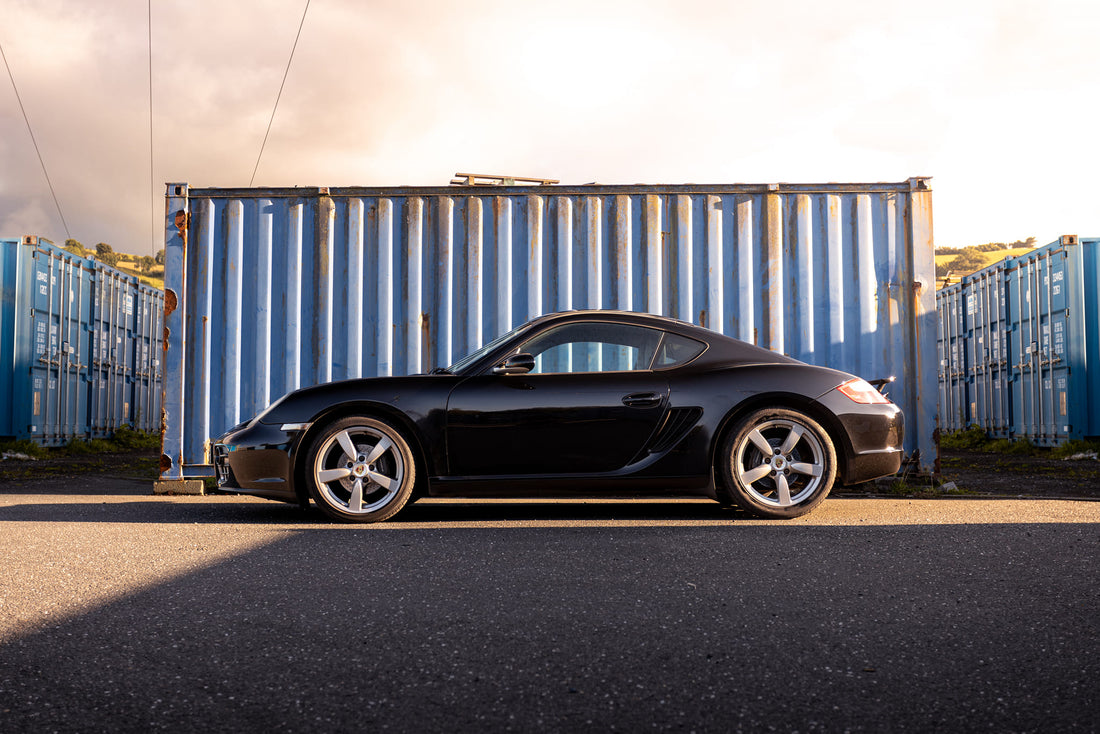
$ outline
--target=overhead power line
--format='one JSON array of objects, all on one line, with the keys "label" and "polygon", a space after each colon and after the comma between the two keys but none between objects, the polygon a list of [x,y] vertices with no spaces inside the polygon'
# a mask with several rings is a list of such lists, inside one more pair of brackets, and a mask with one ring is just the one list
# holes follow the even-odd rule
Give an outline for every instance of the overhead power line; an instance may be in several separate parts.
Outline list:
[{"label": "overhead power line", "polygon": [[156,232],[156,193],[154,179],[154,147],[153,124],[153,88],[152,65],[151,16],[151,6],[152,0],[148,0],[147,7],[148,54],[149,102],[149,163],[150,185],[150,207],[151,211],[150,228],[150,254],[155,254],[157,241]]},{"label": "overhead power line", "polygon": [[306,0],[305,5],[297,34],[295,38],[284,74],[264,138],[249,184],[251,188],[255,179],[266,142],[268,138],[274,118],[296,48],[308,10],[310,0]]},{"label": "overhead power line", "polygon": [[0,57],[2,57],[9,75],[16,97],[22,113],[48,185],[54,202],[66,233],[67,239],[72,239],[70,232],[64,217],[55,191],[50,180],[43,158],[33,132],[32,127],[22,102],[14,76],[6,59],[6,55],[3,51],[2,44],[0,44]]}]

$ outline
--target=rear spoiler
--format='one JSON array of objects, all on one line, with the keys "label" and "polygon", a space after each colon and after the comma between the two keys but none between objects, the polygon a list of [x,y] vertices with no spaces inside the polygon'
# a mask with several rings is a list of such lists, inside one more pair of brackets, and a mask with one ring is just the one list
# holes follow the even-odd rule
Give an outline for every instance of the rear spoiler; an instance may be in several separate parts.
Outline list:
[{"label": "rear spoiler", "polygon": [[886,394],[884,390],[887,386],[891,384],[897,379],[892,375],[888,377],[873,380],[869,380],[868,383],[877,389],[881,393]]}]

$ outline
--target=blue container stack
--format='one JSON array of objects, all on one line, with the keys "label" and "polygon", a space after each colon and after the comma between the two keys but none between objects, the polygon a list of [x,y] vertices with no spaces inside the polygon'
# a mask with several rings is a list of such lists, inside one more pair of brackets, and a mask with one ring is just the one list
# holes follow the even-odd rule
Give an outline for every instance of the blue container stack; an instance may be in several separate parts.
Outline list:
[{"label": "blue container stack", "polygon": [[44,445],[63,445],[75,438],[110,436],[122,424],[144,431],[159,430],[161,396],[160,359],[162,348],[163,292],[141,284],[137,278],[56,247],[36,236],[0,240],[0,437],[28,439]]},{"label": "blue container stack", "polygon": [[1025,439],[1037,445],[1054,446],[1070,440],[1100,436],[1100,239],[1082,239],[1071,235],[1015,258],[1010,258],[965,277],[962,282],[937,293],[940,421],[942,430],[961,430],[975,424],[992,436]]}]

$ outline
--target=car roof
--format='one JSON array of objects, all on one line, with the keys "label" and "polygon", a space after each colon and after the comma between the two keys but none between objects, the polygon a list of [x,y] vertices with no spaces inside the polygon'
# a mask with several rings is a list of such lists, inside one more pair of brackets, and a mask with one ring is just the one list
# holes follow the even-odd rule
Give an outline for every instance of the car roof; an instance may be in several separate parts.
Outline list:
[{"label": "car roof", "polygon": [[617,310],[589,309],[565,311],[547,314],[530,321],[531,327],[543,327],[558,323],[568,323],[576,321],[599,320],[646,326],[676,333],[707,343],[711,348],[695,363],[800,363],[798,360],[723,334],[708,328],[670,317],[646,313]]}]

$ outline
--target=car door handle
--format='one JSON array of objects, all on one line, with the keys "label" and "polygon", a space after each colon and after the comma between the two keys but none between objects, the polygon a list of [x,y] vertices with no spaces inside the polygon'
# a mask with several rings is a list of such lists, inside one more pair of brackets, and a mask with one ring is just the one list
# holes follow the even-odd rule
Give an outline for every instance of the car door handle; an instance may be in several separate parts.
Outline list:
[{"label": "car door handle", "polygon": [[662,400],[662,396],[658,394],[650,392],[651,393],[638,393],[627,395],[622,398],[622,403],[627,406],[632,407],[647,407],[659,404]]}]

